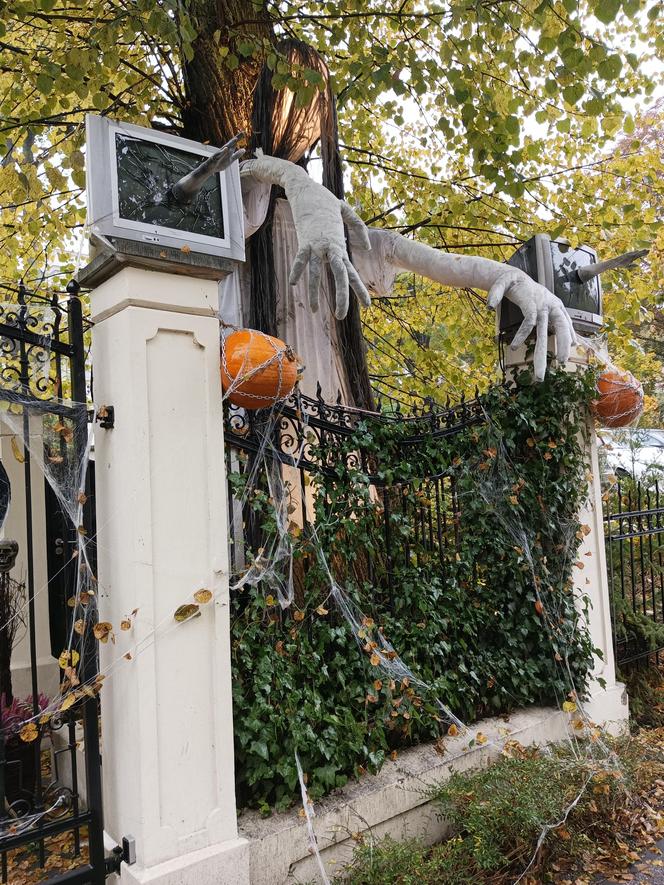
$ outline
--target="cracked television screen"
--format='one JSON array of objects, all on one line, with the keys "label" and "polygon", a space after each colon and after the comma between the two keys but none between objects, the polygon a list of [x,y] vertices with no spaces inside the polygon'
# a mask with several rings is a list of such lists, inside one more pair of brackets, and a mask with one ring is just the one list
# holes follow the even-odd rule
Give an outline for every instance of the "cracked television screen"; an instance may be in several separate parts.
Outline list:
[{"label": "cracked television screen", "polygon": [[213,175],[205,183],[194,199],[186,204],[179,203],[172,197],[170,189],[181,178],[198,166],[207,156],[177,149],[170,146],[122,134],[116,132],[115,137],[119,216],[124,220],[173,229],[186,233],[218,238],[224,238],[222,197],[219,175]]}]

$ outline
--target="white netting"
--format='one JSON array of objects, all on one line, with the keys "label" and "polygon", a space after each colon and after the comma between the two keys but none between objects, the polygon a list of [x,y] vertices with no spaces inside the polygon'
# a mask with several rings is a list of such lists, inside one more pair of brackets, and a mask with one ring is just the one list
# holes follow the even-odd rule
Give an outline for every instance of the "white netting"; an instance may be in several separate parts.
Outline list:
[{"label": "white netting", "polygon": [[580,337],[578,347],[589,355],[589,361],[600,368],[596,389],[597,397],[593,405],[593,413],[598,424],[604,427],[615,428],[635,427],[640,420],[644,407],[644,393],[642,385],[631,373],[616,366],[609,356],[605,336]]},{"label": "white netting", "polygon": [[[181,618],[169,616],[152,625],[137,642],[119,626],[97,621],[97,581],[92,568],[89,545],[91,541],[84,520],[86,500],[85,483],[91,442],[85,405],[61,402],[61,415],[39,414],[31,400],[18,394],[9,398],[0,416],[2,432],[12,436],[17,459],[29,452],[32,465],[42,471],[77,536],[73,555],[75,577],[70,595],[71,623],[61,659],[63,678],[59,694],[20,723],[28,740],[54,715],[67,709],[84,696],[95,696],[105,678],[187,620],[213,597],[192,589],[192,599],[182,607],[187,610]],[[505,505],[508,487],[519,480],[518,466],[511,464],[507,452],[498,451],[492,471],[478,477],[477,492],[523,553],[542,616],[566,690],[558,699],[560,708],[570,712],[568,740],[575,755],[589,762],[589,784],[594,772],[617,766],[616,758],[585,712],[580,687],[576,685],[569,663],[569,638],[558,630],[559,615],[552,597],[542,592],[542,572],[536,537],[527,521]],[[266,495],[273,509],[272,531],[231,589],[236,591],[245,586],[260,586],[266,597],[275,593],[283,610],[292,605],[294,597],[293,578],[294,541],[290,530],[289,493],[282,476],[276,445],[278,410],[263,413],[256,427],[260,445],[253,457],[234,513],[239,517],[258,489]],[[366,652],[376,658],[375,665],[390,679],[408,683],[433,696],[442,735],[450,732],[474,744],[501,750],[510,737],[486,739],[474,728],[466,726],[422,678],[402,661],[402,654],[376,626],[371,611],[364,611],[335,577],[320,539],[322,525],[312,527],[308,540],[327,578],[327,599],[332,599],[351,632],[359,654]],[[99,675],[92,666],[94,642],[118,640],[116,653]],[[565,570],[575,544],[576,522],[558,526],[561,542],[560,568]],[[297,765],[312,850],[318,851],[313,822],[313,808],[304,787],[304,777],[298,756]],[[563,812],[559,821],[543,822],[541,841],[567,818],[578,797]],[[18,619],[25,608],[22,604],[10,617]],[[47,589],[35,587],[34,599]],[[447,758],[450,762],[467,750],[467,746],[459,753]],[[326,881],[321,862],[321,878]]]}]

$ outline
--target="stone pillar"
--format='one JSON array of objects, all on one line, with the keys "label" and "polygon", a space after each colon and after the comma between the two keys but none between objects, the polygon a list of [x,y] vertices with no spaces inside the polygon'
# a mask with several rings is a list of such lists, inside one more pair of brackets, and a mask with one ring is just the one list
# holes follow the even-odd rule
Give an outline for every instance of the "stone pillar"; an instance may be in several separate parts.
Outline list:
[{"label": "stone pillar", "polygon": [[[115,428],[95,430],[99,619],[112,623],[117,642],[101,645],[101,672],[107,675],[101,691],[105,829],[115,841],[130,834],[135,839],[136,864],[122,864],[121,883],[159,883],[165,885],[241,885],[248,882],[248,842],[237,837],[230,663],[227,524],[216,281],[124,266],[99,285],[91,294],[95,407],[114,406]],[[215,595],[191,620],[176,623],[173,612],[203,587]],[[131,631],[121,630],[119,624],[137,608]]]},{"label": "stone pillar", "polygon": [[625,686],[616,680],[609,586],[607,570],[602,497],[598,456],[597,438],[592,420],[589,419],[589,442],[588,447],[589,485],[587,503],[579,517],[581,524],[589,527],[590,531],[581,542],[578,553],[578,562],[583,565],[583,569],[575,568],[575,588],[578,595],[586,594],[590,600],[588,627],[594,647],[601,651],[601,658],[596,656],[589,697],[582,707],[591,720],[614,734],[624,731],[628,726],[629,713],[628,698]]},{"label": "stone pillar", "polygon": [[[628,697],[624,685],[616,680],[609,587],[607,571],[600,471],[598,461],[597,439],[592,418],[588,416],[588,495],[587,504],[579,515],[580,523],[589,527],[589,532],[580,544],[577,560],[584,568],[573,568],[576,595],[580,603],[583,596],[588,597],[590,605],[587,624],[594,647],[602,654],[595,657],[589,696],[582,707],[590,719],[615,735],[627,729],[629,716]],[[516,350],[505,349],[505,367],[508,371],[527,366],[532,362],[524,346]],[[588,367],[588,354],[578,347],[572,353],[567,365],[569,372]],[[550,338],[548,352],[555,353],[555,340]]]}]

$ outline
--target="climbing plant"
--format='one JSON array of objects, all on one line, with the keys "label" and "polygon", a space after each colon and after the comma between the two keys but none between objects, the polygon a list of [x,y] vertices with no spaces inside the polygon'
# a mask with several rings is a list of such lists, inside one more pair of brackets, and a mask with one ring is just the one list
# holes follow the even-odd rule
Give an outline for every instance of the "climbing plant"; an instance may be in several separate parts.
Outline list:
[{"label": "climbing plant", "polygon": [[[494,386],[482,398],[483,420],[447,436],[432,436],[424,417],[420,423],[365,417],[334,451],[321,452],[329,471],[309,474],[317,518],[309,527],[291,526],[296,593],[293,605],[282,610],[260,582],[234,591],[232,641],[238,797],[243,804],[286,806],[296,796],[295,749],[307,773],[309,794],[315,798],[366,770],[375,771],[401,748],[422,741],[439,740],[442,753],[447,728],[437,700],[467,722],[537,703],[559,705],[584,694],[593,648],[582,622],[583,563],[575,554],[588,528],[577,521],[588,483],[583,441],[587,411],[594,387],[594,374],[556,371],[539,385],[524,371],[511,386]],[[419,509],[439,517],[440,503],[431,497],[431,478],[444,476],[457,503],[435,549],[423,541],[413,516]],[[388,639],[414,678],[395,679],[382,672],[376,639]],[[269,495],[258,486],[245,497],[268,533],[276,528]],[[341,586],[356,611],[364,613],[359,630],[342,614],[330,584]]]}]

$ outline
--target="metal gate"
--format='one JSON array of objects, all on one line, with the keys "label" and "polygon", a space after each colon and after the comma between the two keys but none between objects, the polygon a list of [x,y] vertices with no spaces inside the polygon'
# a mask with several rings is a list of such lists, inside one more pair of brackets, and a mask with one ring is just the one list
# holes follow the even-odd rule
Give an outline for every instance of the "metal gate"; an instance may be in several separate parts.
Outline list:
[{"label": "metal gate", "polygon": [[604,517],[608,572],[611,596],[614,645],[617,665],[621,666],[645,659],[664,651],[664,490],[660,490],[658,481],[645,485],[630,478],[624,478],[605,493],[605,512]]},{"label": "metal gate", "polygon": [[[33,445],[20,446],[0,414],[3,470],[12,472],[11,529],[20,535],[18,561],[10,572],[5,567],[3,587],[24,595],[15,616],[24,622],[24,667],[12,670],[14,681],[21,680],[28,695],[12,699],[4,694],[0,709],[0,882],[101,883],[116,864],[116,858],[104,859],[98,699],[85,696],[66,711],[56,713],[34,742],[22,742],[17,731],[17,719],[26,708],[36,722],[43,706],[39,692],[58,690],[61,671],[57,657],[65,647],[72,616],[67,604],[78,566],[72,559],[77,530],[64,516],[56,496],[46,481]],[[3,289],[0,307],[0,403],[14,410],[14,421],[21,422],[24,441],[35,436],[35,426],[48,421],[71,422],[74,452],[84,452],[87,441],[85,322],[77,283],[71,282],[66,292],[44,297],[21,286]],[[94,535],[94,508],[89,494],[84,521],[90,536]],[[6,637],[7,624],[0,624],[0,644]],[[96,674],[96,655],[91,664]],[[5,551],[12,545],[5,539]]]}]

